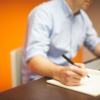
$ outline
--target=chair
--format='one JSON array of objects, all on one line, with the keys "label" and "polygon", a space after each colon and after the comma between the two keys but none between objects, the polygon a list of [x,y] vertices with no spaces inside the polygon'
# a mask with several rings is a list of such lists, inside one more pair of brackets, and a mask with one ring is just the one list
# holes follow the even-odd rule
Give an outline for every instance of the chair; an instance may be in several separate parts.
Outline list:
[{"label": "chair", "polygon": [[10,52],[11,62],[11,67],[12,81],[12,87],[14,87],[18,86],[22,84],[22,76],[21,72],[22,62],[22,48],[17,48],[19,49],[16,49]]}]

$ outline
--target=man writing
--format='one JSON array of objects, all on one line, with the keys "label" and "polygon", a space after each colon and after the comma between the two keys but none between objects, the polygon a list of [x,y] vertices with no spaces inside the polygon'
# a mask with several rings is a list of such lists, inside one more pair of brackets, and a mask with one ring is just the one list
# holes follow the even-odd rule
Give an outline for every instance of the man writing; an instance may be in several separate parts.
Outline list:
[{"label": "man writing", "polygon": [[85,68],[84,64],[77,63],[78,68],[74,66],[69,64],[62,56],[62,54],[65,54],[70,59],[74,58],[83,44],[92,52],[96,55],[100,57],[100,40],[97,36],[97,34],[93,27],[92,28],[92,23],[85,12],[82,10],[86,10],[92,2],[94,0],[54,0],[42,4],[38,6],[30,12],[28,20],[28,23],[27,28],[25,41],[23,53],[23,83],[29,82],[30,80],[34,80],[44,76],[50,77],[60,81],[62,83],[68,85],[79,85],[80,80],[88,74],[88,73]]}]

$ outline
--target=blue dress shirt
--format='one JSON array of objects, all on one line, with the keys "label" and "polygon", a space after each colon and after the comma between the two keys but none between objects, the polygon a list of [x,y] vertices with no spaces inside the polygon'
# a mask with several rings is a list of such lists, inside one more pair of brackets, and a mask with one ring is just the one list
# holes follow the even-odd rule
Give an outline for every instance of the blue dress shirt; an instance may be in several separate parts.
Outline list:
[{"label": "blue dress shirt", "polygon": [[76,55],[83,44],[91,51],[93,51],[97,45],[99,42],[100,44],[100,40],[97,36],[97,34],[96,32],[92,26],[92,24],[89,18],[86,13],[82,10],[80,10],[80,13],[76,15],[73,14],[73,12],[68,5],[65,0],[54,0],[47,2],[40,5],[33,9],[30,13],[28,17],[28,21],[26,34],[23,52],[23,59],[22,57],[23,65],[22,71],[23,75],[23,83],[25,83],[29,81],[30,79],[34,79],[34,80],[39,78],[42,77],[38,75],[29,70],[28,65],[28,61],[33,57],[37,55],[39,55],[43,56],[54,63],[57,64],[64,66],[64,65],[68,65],[68,63],[62,56],[62,54],[65,54],[70,59],[76,56]]}]

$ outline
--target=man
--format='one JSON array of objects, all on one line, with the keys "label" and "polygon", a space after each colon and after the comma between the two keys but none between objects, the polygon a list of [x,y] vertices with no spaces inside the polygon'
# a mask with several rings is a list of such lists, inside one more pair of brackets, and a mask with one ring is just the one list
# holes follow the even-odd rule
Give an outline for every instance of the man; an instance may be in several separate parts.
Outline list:
[{"label": "man", "polygon": [[77,63],[77,66],[79,66],[79,68],[69,64],[62,56],[62,54],[65,54],[70,59],[76,56],[76,55],[83,44],[92,52],[96,55],[100,57],[100,40],[97,36],[97,34],[93,27],[91,22],[87,15],[83,10],[86,10],[92,2],[94,0],[54,0],[47,2],[40,5],[31,11],[29,15],[27,28],[25,41],[23,53],[23,83],[24,83],[40,78],[44,76],[50,77],[60,81],[62,83],[68,85],[79,85],[80,80],[85,77],[88,73],[85,68],[84,64],[81,64]]}]

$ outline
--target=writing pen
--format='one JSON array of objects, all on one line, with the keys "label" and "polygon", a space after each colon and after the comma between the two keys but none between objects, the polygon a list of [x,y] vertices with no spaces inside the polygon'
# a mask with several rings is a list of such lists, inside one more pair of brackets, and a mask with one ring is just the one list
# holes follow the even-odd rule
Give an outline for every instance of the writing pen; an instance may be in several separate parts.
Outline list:
[{"label": "writing pen", "polygon": [[[63,54],[62,56],[70,63],[75,66],[78,67],[78,66],[67,57]],[[91,76],[87,75],[88,78],[91,78],[89,77]]]}]

